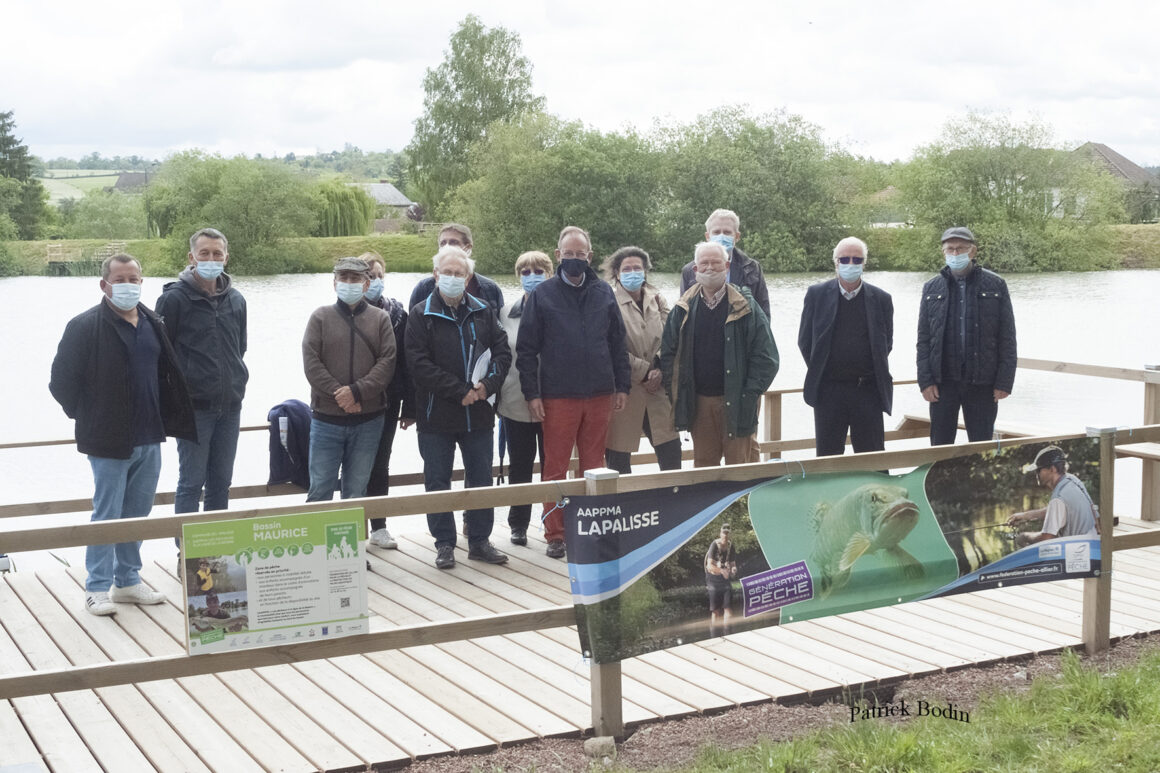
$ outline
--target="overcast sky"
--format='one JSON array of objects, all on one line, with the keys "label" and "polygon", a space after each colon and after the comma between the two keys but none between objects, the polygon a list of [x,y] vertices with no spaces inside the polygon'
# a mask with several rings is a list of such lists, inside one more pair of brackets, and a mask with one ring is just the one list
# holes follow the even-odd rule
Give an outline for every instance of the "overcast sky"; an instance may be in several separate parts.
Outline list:
[{"label": "overcast sky", "polygon": [[944,124],[971,109],[1008,112],[1016,119],[1038,118],[1053,127],[1057,144],[1071,147],[1088,140],[1105,143],[1142,165],[1160,165],[1160,1],[985,0],[952,4],[890,0],[851,2],[674,2],[510,0],[401,3],[388,0],[159,2],[155,0],[4,0],[4,42],[0,47],[0,110],[15,109],[19,135],[40,157],[131,154],[157,158],[192,147],[226,154],[303,154],[355,145],[365,150],[402,149],[422,108],[424,70],[439,65],[451,31],[468,12],[518,32],[533,66],[534,89],[546,97],[548,111],[608,131],[631,125],[646,131],[656,119],[685,121],[724,104],[744,104],[757,113],[786,109],[821,127],[826,138],[857,154],[884,160],[907,159],[916,147],[933,141]]}]

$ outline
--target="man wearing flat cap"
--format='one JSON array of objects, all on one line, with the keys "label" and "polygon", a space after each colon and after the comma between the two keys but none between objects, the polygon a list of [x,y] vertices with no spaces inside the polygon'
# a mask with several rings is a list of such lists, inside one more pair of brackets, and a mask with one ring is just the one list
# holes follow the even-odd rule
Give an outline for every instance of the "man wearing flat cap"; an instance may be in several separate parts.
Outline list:
[{"label": "man wearing flat cap", "polygon": [[1069,473],[1065,454],[1059,446],[1049,445],[1040,450],[1033,463],[1024,467],[1024,472],[1034,472],[1038,485],[1053,490],[1048,505],[1044,508],[1013,514],[1006,523],[1013,526],[1042,520],[1041,530],[1037,532],[1019,532],[1016,536],[1015,547],[1023,547],[1030,544],[1059,537],[1098,537],[1098,514],[1095,506],[1083,483],[1073,474]]},{"label": "man wearing flat cap", "polygon": [[335,303],[317,308],[309,319],[302,346],[305,375],[311,387],[312,421],[309,450],[310,486],[307,501],[331,500],[337,486],[341,468],[341,495],[343,499],[364,497],[383,428],[386,390],[395,370],[397,347],[390,317],[385,311],[369,304],[364,297],[370,283],[370,265],[360,258],[348,257],[337,261],[334,272]]},{"label": "man wearing flat cap", "polygon": [[1012,391],[1017,359],[1014,314],[1006,282],[996,274],[976,264],[977,244],[971,229],[959,226],[947,229],[942,236],[942,252],[946,266],[923,286],[917,334],[917,377],[924,399],[929,403],[931,445],[953,444],[957,433],[960,406],[970,442],[992,439],[999,400],[1007,398]]}]

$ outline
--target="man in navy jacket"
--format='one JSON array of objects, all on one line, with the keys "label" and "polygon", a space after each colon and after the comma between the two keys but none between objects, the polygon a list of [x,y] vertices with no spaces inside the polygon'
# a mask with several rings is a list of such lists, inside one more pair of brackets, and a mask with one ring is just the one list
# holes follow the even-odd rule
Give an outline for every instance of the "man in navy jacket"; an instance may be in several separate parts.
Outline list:
[{"label": "man in navy jacket", "polygon": [[[560,263],[557,274],[528,295],[519,328],[516,348],[521,387],[533,421],[542,421],[545,457],[541,477],[542,481],[565,479],[574,445],[578,449],[581,471],[603,466],[607,431],[612,412],[624,409],[631,386],[625,328],[619,307],[612,290],[590,266],[592,250],[588,234],[578,227],[568,226],[560,233],[556,255]],[[544,504],[547,556],[558,558],[565,556],[563,514],[553,501]]]},{"label": "man in navy jacket", "polygon": [[977,248],[974,234],[966,227],[951,227],[941,236],[945,267],[923,286],[917,334],[917,379],[924,398],[929,403],[931,445],[952,444],[957,434],[960,407],[970,443],[992,439],[998,404],[1012,392],[1017,362],[1016,332],[1012,303],[1005,280],[976,264]]},{"label": "man in navy jacket", "polygon": [[833,253],[836,277],[810,287],[807,291],[800,323],[798,345],[808,367],[803,389],[805,402],[814,408],[816,456],[844,454],[847,430],[855,453],[884,450],[883,412],[890,414],[892,407],[892,379],[888,365],[888,356],[892,348],[893,310],[891,295],[864,281],[862,275],[868,257],[866,244],[858,238],[848,237],[839,242]]}]

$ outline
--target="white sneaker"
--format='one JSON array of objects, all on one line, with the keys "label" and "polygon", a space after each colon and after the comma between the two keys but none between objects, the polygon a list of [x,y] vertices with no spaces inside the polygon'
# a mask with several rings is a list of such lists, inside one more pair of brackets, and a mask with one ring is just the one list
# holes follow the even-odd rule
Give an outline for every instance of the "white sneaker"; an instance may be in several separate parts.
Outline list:
[{"label": "white sneaker", "polygon": [[110,601],[108,592],[91,592],[86,594],[86,600],[85,605],[88,612],[94,615],[101,616],[113,615],[116,611],[116,606]]},{"label": "white sneaker", "polygon": [[385,549],[397,549],[397,542],[391,536],[389,532],[386,528],[373,530],[369,537],[369,543],[374,546]]},{"label": "white sneaker", "polygon": [[125,587],[114,587],[109,595],[113,602],[143,604],[158,604],[165,601],[165,594],[152,590],[142,582],[134,585]]}]

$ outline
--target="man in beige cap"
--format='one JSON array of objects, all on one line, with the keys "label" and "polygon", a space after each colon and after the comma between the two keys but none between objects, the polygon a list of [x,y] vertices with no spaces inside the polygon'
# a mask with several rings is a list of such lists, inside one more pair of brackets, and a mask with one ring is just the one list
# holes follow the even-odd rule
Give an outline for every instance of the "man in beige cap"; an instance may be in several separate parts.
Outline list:
[{"label": "man in beige cap", "polygon": [[394,373],[397,347],[389,315],[363,299],[369,285],[370,266],[361,258],[347,257],[336,262],[334,284],[338,302],[315,309],[309,320],[302,345],[305,375],[311,387],[312,422],[309,455],[310,486],[307,501],[331,500],[338,484],[341,467],[341,495],[344,499],[364,496],[381,435],[384,419],[386,387]]}]

